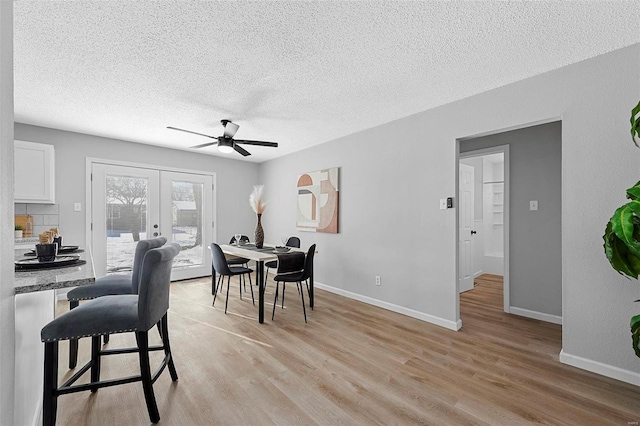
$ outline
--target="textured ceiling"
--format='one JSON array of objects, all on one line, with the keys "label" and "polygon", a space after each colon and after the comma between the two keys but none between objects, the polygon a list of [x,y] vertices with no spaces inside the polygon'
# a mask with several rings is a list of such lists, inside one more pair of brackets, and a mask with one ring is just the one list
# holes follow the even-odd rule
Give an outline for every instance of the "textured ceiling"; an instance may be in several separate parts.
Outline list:
[{"label": "textured ceiling", "polygon": [[[373,1],[357,2],[241,1],[227,2],[33,1],[14,1],[15,121],[30,124],[180,149],[207,142],[206,138],[168,130],[169,125],[217,136],[223,134],[219,119],[228,118],[241,125],[236,137],[279,142],[280,148],[245,146],[253,155],[245,159],[260,162],[312,146],[629,45],[640,42],[640,2],[411,2]],[[214,147],[197,151],[242,160],[238,153],[221,154]]]}]

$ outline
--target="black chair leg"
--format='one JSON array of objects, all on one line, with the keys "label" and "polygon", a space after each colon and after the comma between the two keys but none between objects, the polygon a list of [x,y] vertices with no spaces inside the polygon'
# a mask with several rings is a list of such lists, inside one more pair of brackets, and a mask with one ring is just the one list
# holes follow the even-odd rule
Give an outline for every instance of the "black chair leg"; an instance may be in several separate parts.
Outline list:
[{"label": "black chair leg", "polygon": [[215,304],[216,299],[218,292],[218,288],[220,284],[220,279],[222,276],[223,275],[219,275],[217,282],[215,286],[214,295],[214,297],[212,305],[213,307]]},{"label": "black chair leg", "polygon": [[[300,292],[302,303],[304,318],[306,324],[307,322],[306,311],[304,299],[304,292],[301,290]],[[303,283],[299,283],[301,287],[302,284]]]},{"label": "black chair leg", "polygon": [[58,383],[58,341],[44,343],[44,379],[43,402],[43,426],[55,426],[57,410],[57,392],[56,394]]},{"label": "black chair leg", "polygon": [[159,324],[159,327],[162,323],[163,334],[162,338],[163,342],[163,346],[165,354],[168,358],[168,366],[172,381],[177,381],[178,379],[177,371],[176,371],[172,355],[170,347],[167,318],[167,314],[165,314]]},{"label": "black chair leg", "polygon": [[283,289],[282,298],[281,309],[285,308],[284,307],[285,295],[286,286],[286,282],[283,282]]},{"label": "black chair leg", "polygon": [[[244,278],[244,274],[241,274],[238,276],[239,280],[239,286],[240,300],[242,300],[242,290]],[[246,282],[245,284],[245,292],[246,290]]]},{"label": "black chair leg", "polygon": [[149,415],[151,423],[157,423],[160,419],[160,417],[153,389],[149,358],[148,335],[146,331],[144,332],[136,332],[136,338],[138,346],[142,384]]},{"label": "black chair leg", "polygon": [[278,295],[279,289],[279,282],[276,282],[275,298],[274,299],[272,315],[272,321],[273,321],[275,313],[275,307],[276,309]]},{"label": "black chair leg", "polygon": [[[311,301],[311,297],[309,284],[309,280],[306,280],[305,282],[309,298]],[[311,309],[314,310],[313,304],[312,306],[311,304]]]},{"label": "black chair leg", "polygon": [[[101,336],[92,336],[91,363],[91,382],[99,382],[100,380],[101,359],[100,358],[100,346]],[[99,389],[96,387],[92,387],[90,392],[94,393]]]},{"label": "black chair leg", "polygon": [[225,306],[225,314],[227,313],[228,301],[229,294],[230,282],[231,276],[228,276],[227,287],[226,299]]},{"label": "black chair leg", "polygon": [[255,305],[254,293],[253,291],[251,278],[251,274],[249,273],[246,275],[249,277],[251,293],[252,297],[252,301],[254,307]]}]

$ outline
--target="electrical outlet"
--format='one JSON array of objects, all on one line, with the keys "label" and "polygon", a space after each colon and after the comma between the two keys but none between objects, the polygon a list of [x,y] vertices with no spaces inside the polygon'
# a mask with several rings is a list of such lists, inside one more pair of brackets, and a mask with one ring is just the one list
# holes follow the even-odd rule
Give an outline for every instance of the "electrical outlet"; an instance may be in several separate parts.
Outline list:
[{"label": "electrical outlet", "polygon": [[538,209],[538,202],[537,200],[534,200],[530,201],[530,210],[533,211],[537,211]]},{"label": "electrical outlet", "polygon": [[381,278],[380,276],[376,276],[375,278],[375,282],[377,286],[380,286],[381,284]]},{"label": "electrical outlet", "polygon": [[78,212],[81,211],[82,207],[81,208],[81,203],[74,203],[74,211]]}]

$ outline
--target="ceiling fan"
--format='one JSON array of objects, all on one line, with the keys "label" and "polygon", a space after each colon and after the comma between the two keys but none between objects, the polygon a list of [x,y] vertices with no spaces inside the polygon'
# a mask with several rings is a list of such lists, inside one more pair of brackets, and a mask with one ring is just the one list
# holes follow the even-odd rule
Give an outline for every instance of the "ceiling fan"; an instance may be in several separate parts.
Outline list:
[{"label": "ceiling fan", "polygon": [[215,142],[211,142],[189,147],[195,149],[196,149],[218,144],[219,152],[228,153],[235,151],[245,156],[252,155],[247,151],[238,145],[239,144],[255,145],[259,146],[278,147],[278,143],[272,142],[234,139],[233,137],[236,133],[239,127],[240,126],[227,119],[223,119],[221,122],[224,128],[223,136],[212,136],[184,129],[168,126],[166,127],[169,129],[185,132],[210,138],[216,140]]}]

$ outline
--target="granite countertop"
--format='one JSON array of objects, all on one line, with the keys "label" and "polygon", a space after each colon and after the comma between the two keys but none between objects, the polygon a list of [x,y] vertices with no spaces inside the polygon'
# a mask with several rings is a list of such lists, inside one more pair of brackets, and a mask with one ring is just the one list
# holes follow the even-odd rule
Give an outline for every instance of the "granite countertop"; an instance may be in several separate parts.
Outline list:
[{"label": "granite countertop", "polygon": [[[95,282],[95,274],[93,266],[91,254],[88,248],[78,253],[80,259],[86,261],[86,264],[50,269],[15,271],[14,278],[15,293],[18,294],[57,289],[92,284]],[[18,260],[27,258],[24,254],[30,249],[15,249],[15,259]]]}]

